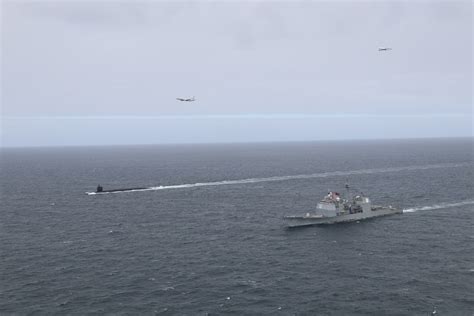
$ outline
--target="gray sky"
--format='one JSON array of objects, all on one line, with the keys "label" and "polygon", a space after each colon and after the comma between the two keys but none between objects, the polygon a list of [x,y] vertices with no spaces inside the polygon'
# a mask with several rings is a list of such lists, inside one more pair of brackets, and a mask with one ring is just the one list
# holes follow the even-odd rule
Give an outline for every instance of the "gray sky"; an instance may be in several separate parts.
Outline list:
[{"label": "gray sky", "polygon": [[[425,1],[326,1],[168,1],[4,1],[2,5],[1,87],[2,99],[2,146],[74,145],[302,140],[473,136],[472,85],[472,1],[429,2]],[[194,95],[198,101],[190,103],[176,101],[175,97],[190,97]],[[379,52],[377,47],[394,47],[390,52]]]}]

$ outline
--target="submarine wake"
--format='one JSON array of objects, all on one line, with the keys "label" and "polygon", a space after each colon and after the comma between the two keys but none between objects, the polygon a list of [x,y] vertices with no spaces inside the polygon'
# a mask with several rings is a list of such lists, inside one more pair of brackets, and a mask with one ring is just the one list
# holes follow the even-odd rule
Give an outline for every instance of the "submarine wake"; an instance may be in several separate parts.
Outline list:
[{"label": "submarine wake", "polygon": [[405,209],[404,208],[403,213],[410,213],[420,211],[443,209],[467,205],[474,205],[474,200],[465,200],[467,201],[463,201],[455,203],[442,203],[429,206],[424,206],[411,208]]},{"label": "submarine wake", "polygon": [[112,190],[108,190],[108,192],[85,192],[89,195],[134,192],[152,191],[178,189],[186,189],[190,188],[203,187],[227,185],[247,184],[267,182],[284,181],[303,179],[322,178],[338,176],[343,176],[363,174],[370,174],[396,172],[404,171],[448,168],[465,167],[472,166],[472,162],[464,162],[462,163],[446,163],[415,166],[411,166],[387,168],[382,168],[364,169],[345,171],[337,171],[318,173],[269,177],[228,180],[188,184],[183,184],[160,186],[155,186],[146,188],[128,189],[121,189],[116,191]]}]

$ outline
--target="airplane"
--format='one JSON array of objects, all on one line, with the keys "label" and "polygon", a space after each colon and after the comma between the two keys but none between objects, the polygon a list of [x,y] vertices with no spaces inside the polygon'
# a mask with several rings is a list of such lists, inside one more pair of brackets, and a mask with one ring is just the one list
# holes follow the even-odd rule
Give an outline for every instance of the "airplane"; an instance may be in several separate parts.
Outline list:
[{"label": "airplane", "polygon": [[392,48],[386,47],[382,47],[377,49],[379,50],[377,51],[387,51],[392,50]]},{"label": "airplane", "polygon": [[195,97],[194,96],[191,98],[176,98],[176,100],[181,101],[187,102],[191,102],[195,101]]}]

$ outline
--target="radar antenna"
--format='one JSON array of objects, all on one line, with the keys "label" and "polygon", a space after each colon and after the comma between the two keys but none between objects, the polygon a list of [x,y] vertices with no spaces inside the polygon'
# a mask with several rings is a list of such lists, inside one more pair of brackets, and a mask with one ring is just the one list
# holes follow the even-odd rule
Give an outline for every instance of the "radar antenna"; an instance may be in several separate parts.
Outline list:
[{"label": "radar antenna", "polygon": [[350,187],[347,181],[345,184],[345,187],[347,191],[347,200],[350,201],[351,201],[352,198],[350,192]]}]

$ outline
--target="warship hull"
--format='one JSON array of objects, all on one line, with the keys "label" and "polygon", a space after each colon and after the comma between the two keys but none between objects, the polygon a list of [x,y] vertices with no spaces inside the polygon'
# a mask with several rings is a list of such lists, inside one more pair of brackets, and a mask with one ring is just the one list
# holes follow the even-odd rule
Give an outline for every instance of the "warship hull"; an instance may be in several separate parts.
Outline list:
[{"label": "warship hull", "polygon": [[339,223],[356,221],[383,216],[391,215],[396,214],[400,214],[404,211],[398,209],[387,207],[377,207],[369,212],[363,212],[352,214],[346,214],[334,216],[327,216],[307,214],[302,216],[285,216],[284,218],[287,227],[295,227],[308,226]]}]

